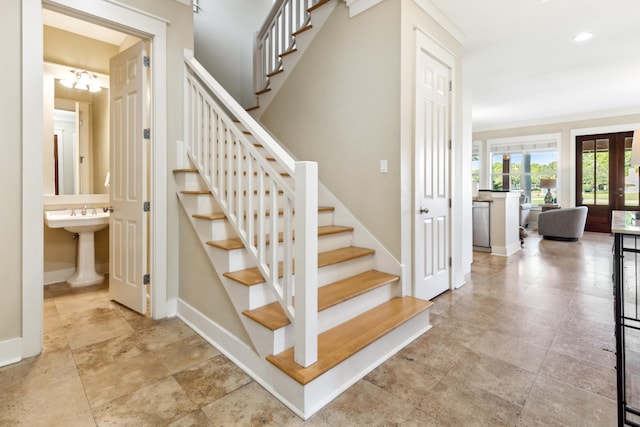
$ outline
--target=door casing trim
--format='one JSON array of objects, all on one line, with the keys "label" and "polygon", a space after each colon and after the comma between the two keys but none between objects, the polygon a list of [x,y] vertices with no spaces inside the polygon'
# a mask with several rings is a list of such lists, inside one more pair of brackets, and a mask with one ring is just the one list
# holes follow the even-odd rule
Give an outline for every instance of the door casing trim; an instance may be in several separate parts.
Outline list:
[{"label": "door casing trim", "polygon": [[162,86],[166,80],[167,21],[161,21],[115,4],[108,3],[98,0],[48,0],[42,1],[22,0],[22,11],[22,200],[22,358],[38,355],[42,351],[43,327],[44,224],[42,219],[43,211],[43,156],[41,147],[43,135],[42,85],[43,53],[43,25],[42,10],[43,6],[67,12],[75,17],[151,39],[151,54],[154,59],[151,75],[151,123],[153,139],[153,147],[151,155],[151,195],[153,211],[150,233],[150,274],[153,279],[151,316],[156,319],[168,316],[167,306],[175,306],[167,301],[167,165],[166,88]]}]

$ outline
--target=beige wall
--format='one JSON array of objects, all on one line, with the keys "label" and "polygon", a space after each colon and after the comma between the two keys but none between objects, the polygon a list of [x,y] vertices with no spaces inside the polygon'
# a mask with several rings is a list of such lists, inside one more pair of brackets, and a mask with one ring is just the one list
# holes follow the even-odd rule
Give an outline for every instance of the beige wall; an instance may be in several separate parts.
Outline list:
[{"label": "beige wall", "polygon": [[180,209],[180,290],[180,298],[231,333],[248,345],[252,345],[249,337],[222,284],[200,242],[184,210]]},{"label": "beige wall", "polygon": [[22,198],[21,191],[22,160],[21,131],[22,122],[21,115],[21,23],[20,1],[3,2],[0,16],[0,39],[5,40],[3,44],[3,64],[0,68],[0,80],[5,82],[0,99],[0,122],[3,133],[2,154],[0,158],[0,180],[3,184],[0,188],[0,198],[4,207],[0,223],[0,287],[2,294],[0,301],[0,341],[21,336],[21,306],[22,262],[21,255],[22,251],[21,232],[22,228],[21,211]]},{"label": "beige wall", "polygon": [[[319,179],[376,237],[397,258],[400,254],[400,65],[400,9],[398,0],[388,0],[350,20],[344,3],[340,2],[286,81],[260,120],[300,160],[318,161]],[[388,174],[379,173],[379,162],[384,159],[388,161]]]}]

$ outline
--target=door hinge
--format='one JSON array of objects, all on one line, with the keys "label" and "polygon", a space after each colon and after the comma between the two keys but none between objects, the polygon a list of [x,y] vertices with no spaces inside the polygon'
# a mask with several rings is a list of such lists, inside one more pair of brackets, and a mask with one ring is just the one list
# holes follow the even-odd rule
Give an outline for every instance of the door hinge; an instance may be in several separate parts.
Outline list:
[{"label": "door hinge", "polygon": [[449,145],[449,150],[453,149],[452,148],[452,140],[450,139],[448,143]]},{"label": "door hinge", "polygon": [[150,139],[151,137],[150,132],[151,134],[151,132],[150,128],[147,128],[143,130],[143,138],[146,139]]},{"label": "door hinge", "polygon": [[449,202],[449,208],[452,208],[452,200],[450,197]]},{"label": "door hinge", "polygon": [[145,285],[149,285],[150,283],[150,274],[145,274],[143,277],[143,284]]},{"label": "door hinge", "polygon": [[449,89],[451,93],[452,90],[452,80],[450,80],[449,85]]},{"label": "door hinge", "polygon": [[150,212],[150,201],[145,201],[143,204],[143,212]]},{"label": "door hinge", "polygon": [[144,56],[143,59],[143,65],[148,68],[150,67],[150,57],[148,56]]},{"label": "door hinge", "polygon": [[449,267],[452,267],[452,257],[449,257]]}]

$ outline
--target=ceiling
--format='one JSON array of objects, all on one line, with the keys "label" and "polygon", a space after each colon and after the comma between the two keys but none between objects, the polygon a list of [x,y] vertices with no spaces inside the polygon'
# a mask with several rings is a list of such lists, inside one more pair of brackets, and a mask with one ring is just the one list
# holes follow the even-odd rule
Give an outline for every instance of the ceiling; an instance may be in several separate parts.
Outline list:
[{"label": "ceiling", "polygon": [[[640,112],[640,0],[432,0],[433,4],[451,20],[464,36],[464,53],[463,72],[465,85],[471,92],[473,107],[473,130],[478,131],[634,113]],[[575,35],[584,31],[593,32],[593,38],[579,43],[572,40]]]},{"label": "ceiling", "polygon": [[[454,24],[463,36],[464,46],[463,74],[465,87],[471,91],[473,110],[473,131],[481,131],[581,119],[640,113],[640,0],[430,0]],[[44,9],[45,24],[118,45],[127,35]],[[593,32],[593,39],[578,43],[572,40],[575,35],[585,31]]]},{"label": "ceiling", "polygon": [[73,33],[79,34],[83,36],[115,45],[119,47],[128,35],[120,32],[69,16],[51,11],[47,9],[43,9],[43,23],[45,25],[57,28]]}]

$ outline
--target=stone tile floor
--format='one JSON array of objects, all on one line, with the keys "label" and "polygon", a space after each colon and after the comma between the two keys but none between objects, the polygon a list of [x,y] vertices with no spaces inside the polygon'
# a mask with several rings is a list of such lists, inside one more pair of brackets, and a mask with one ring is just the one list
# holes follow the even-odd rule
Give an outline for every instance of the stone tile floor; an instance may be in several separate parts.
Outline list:
[{"label": "stone tile floor", "polygon": [[[305,423],[312,426],[612,426],[616,425],[615,347],[611,280],[611,235],[587,233],[580,242],[543,241],[534,231],[526,240],[523,250],[508,259],[475,252],[470,282],[458,290],[438,296],[431,311],[432,329],[364,378]],[[294,426],[306,424],[177,318],[153,322],[109,300],[105,285],[73,290],[64,283],[46,287],[44,305],[44,350],[41,355],[0,369],[0,426],[87,426],[126,425],[216,426],[257,425]]]}]

